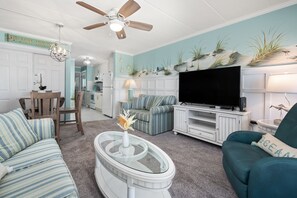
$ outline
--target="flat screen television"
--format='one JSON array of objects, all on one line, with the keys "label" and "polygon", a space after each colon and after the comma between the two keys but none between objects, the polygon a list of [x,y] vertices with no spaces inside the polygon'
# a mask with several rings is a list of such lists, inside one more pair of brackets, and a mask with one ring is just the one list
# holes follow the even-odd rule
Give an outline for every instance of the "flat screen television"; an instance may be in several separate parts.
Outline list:
[{"label": "flat screen television", "polygon": [[183,72],[179,73],[179,101],[185,103],[191,103],[204,104],[216,106],[229,107],[238,107],[240,98],[240,86],[241,70],[239,65],[234,67],[229,67],[214,69],[203,70],[188,72]]}]

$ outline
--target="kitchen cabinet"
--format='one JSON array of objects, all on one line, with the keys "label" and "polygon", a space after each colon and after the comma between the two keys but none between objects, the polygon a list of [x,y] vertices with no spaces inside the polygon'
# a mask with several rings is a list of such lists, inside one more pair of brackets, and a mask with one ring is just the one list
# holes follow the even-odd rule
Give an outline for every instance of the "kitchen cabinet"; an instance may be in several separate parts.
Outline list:
[{"label": "kitchen cabinet", "polygon": [[101,93],[95,93],[95,109],[101,111],[102,111],[102,102],[103,94]]}]

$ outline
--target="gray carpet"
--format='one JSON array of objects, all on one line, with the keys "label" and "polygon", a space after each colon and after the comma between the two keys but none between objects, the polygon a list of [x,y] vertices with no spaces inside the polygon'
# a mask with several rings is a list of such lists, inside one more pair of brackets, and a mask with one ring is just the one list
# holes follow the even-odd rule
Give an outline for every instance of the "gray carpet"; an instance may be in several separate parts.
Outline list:
[{"label": "gray carpet", "polygon": [[[173,132],[168,132],[155,136],[150,136],[142,132],[136,131],[131,134],[139,136],[157,145],[169,155],[173,161],[176,167],[176,174],[173,180],[172,187],[168,190],[173,198],[201,198],[205,197],[226,198],[231,198],[236,196],[226,177],[221,163],[222,157],[221,148],[217,146],[182,135],[174,135]],[[96,121],[84,123],[85,135],[82,136],[76,129],[74,125],[65,126],[61,127],[61,147],[64,158],[69,168],[76,183],[81,198],[103,197],[98,188],[95,180],[94,173],[95,160],[93,144],[94,138],[101,132],[112,130],[122,131],[116,124],[116,120],[108,120],[104,121]]]}]

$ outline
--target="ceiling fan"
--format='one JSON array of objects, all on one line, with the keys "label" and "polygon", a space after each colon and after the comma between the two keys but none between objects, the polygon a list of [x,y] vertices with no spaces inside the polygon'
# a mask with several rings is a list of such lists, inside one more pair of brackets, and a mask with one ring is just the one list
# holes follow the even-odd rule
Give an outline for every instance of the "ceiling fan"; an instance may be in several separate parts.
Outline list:
[{"label": "ceiling fan", "polygon": [[153,25],[145,23],[134,21],[133,21],[125,19],[137,11],[141,8],[139,4],[133,0],[129,0],[118,10],[115,8],[112,9],[107,13],[86,3],[82,1],[77,1],[76,3],[81,6],[90,10],[107,18],[109,20],[105,22],[98,23],[84,27],[84,29],[89,30],[96,28],[98,28],[107,25],[108,23],[112,31],[116,32],[118,39],[124,39],[126,38],[126,34],[123,27],[127,26],[133,28],[140,29],[138,30],[150,31],[153,27]]}]

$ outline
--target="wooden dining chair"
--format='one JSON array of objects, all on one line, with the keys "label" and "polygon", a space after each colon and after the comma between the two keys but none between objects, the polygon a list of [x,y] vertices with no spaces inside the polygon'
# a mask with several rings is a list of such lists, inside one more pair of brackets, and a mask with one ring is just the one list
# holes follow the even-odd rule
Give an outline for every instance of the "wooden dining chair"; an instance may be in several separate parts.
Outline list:
[{"label": "wooden dining chair", "polygon": [[31,109],[32,109],[29,113],[29,118],[34,119],[48,118],[52,118],[55,124],[55,139],[56,137],[58,144],[60,140],[60,122],[59,124],[60,118],[59,110],[60,104],[60,98],[61,92],[49,92],[43,93],[35,92],[31,92]]},{"label": "wooden dining chair", "polygon": [[30,103],[30,98],[19,98],[19,103],[22,109],[24,114],[27,119],[29,118],[29,115],[28,115],[30,111],[30,107],[29,106],[31,105],[27,105]]},{"label": "wooden dining chair", "polygon": [[64,121],[61,121],[60,123],[61,125],[70,124],[76,124],[77,126],[78,131],[80,131],[83,136],[84,133],[82,124],[81,113],[82,104],[83,96],[84,92],[82,91],[78,91],[78,92],[75,99],[75,107],[73,108],[60,108],[60,115],[63,114],[75,114],[75,120],[66,120],[64,117]]}]

